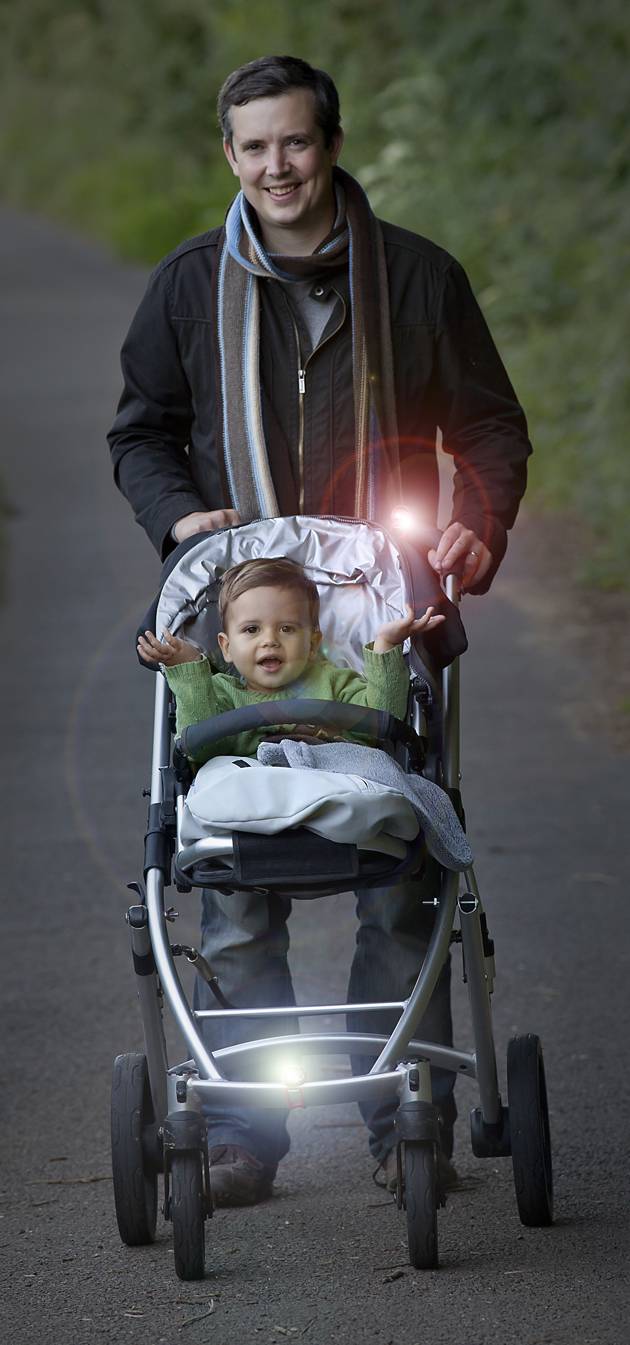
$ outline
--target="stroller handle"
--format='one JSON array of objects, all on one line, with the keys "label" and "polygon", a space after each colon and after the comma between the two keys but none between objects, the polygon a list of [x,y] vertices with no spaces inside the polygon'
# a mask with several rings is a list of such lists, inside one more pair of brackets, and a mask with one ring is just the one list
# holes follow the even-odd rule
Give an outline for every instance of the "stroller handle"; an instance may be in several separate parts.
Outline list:
[{"label": "stroller handle", "polygon": [[202,749],[243,732],[266,727],[281,727],[289,724],[334,730],[348,730],[380,742],[401,743],[408,747],[413,758],[423,759],[425,745],[414,729],[388,712],[350,704],[313,699],[288,699],[279,701],[263,702],[220,714],[186,727],[178,740],[177,745],[186,756],[194,758]]},{"label": "stroller handle", "polygon": [[[437,550],[443,535],[443,530],[427,524],[422,524],[411,535],[413,541],[427,558],[429,550]],[[462,578],[465,570],[466,555],[462,555],[449,571],[447,577],[452,575],[458,580]]]}]

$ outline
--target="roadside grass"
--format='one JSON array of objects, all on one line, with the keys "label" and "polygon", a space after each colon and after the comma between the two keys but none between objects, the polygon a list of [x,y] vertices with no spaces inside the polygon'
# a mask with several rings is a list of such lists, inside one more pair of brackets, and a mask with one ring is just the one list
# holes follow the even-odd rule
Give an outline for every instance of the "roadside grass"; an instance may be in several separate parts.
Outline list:
[{"label": "roadside grass", "polygon": [[22,5],[0,7],[0,166],[4,199],[48,214],[107,242],[125,259],[151,264],[183,239],[220,222],[234,188],[213,123],[212,99],[226,71],[266,50],[297,50],[333,73],[342,91],[348,150],[342,162],[362,180],[377,213],[440,242],[464,263],[528,417],[533,445],[528,500],[559,521],[577,517],[582,535],[574,562],[580,582],[610,591],[630,587],[630,372],[627,356],[630,340],[630,138],[626,91],[630,32],[624,0],[601,0],[595,14],[587,0],[564,0],[544,9],[508,0],[487,0],[483,7],[461,6],[461,0],[419,0],[412,6],[393,0],[386,13],[378,0],[323,0],[315,9],[298,8],[288,0],[251,0],[246,10],[226,0],[188,0],[180,8],[167,0],[148,5],[85,5],[72,0],[23,0]]}]

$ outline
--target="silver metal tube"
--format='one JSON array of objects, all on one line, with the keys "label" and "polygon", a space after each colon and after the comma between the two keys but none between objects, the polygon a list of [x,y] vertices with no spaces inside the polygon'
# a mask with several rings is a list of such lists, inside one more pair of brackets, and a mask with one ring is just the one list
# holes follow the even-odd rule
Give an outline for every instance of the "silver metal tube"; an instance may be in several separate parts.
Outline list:
[{"label": "silver metal tube", "polygon": [[316,1015],[341,1014],[360,1012],[371,1012],[385,1009],[402,1011],[406,1005],[406,1001],[373,1002],[372,1003],[312,1006],[296,1006],[205,1010],[197,1010],[193,1015],[197,1018],[270,1018],[275,1016],[299,1018]]},{"label": "silver metal tube", "polygon": [[231,836],[216,836],[203,838],[183,847],[177,854],[177,863],[179,870],[186,871],[196,863],[211,857],[233,857],[233,842]]},{"label": "silver metal tube", "polygon": [[[389,1039],[386,1035],[337,1033],[317,1035],[295,1034],[246,1042],[218,1049],[214,1054],[215,1060],[222,1061],[233,1058],[253,1057],[284,1048],[297,1048],[297,1053],[311,1056],[321,1054],[354,1054],[360,1052],[372,1052],[385,1045]],[[426,1057],[433,1065],[475,1078],[475,1058],[473,1054],[462,1052],[434,1043],[421,1040],[410,1040],[409,1049],[414,1055]]]},{"label": "silver metal tube", "polygon": [[418,1063],[417,1072],[417,1085],[413,1090],[410,1086],[410,1069],[405,1069],[403,1086],[400,1093],[400,1104],[423,1102],[431,1104],[432,1100],[432,1087],[429,1061],[423,1059]]},{"label": "silver metal tube", "polygon": [[444,585],[447,598],[457,607],[460,607],[461,597],[461,588],[460,581],[453,573],[446,576]]},{"label": "silver metal tube", "polygon": [[184,810],[185,795],[180,791],[176,796],[176,849],[178,856],[182,848],[182,842],[181,835]]},{"label": "silver metal tube", "polygon": [[[439,976],[448,954],[459,885],[459,873],[444,871],[438,911],[425,959],[415,986],[403,1014],[384,1049],[372,1068],[372,1073],[377,1073],[402,1059],[409,1050],[412,1037],[427,1008]],[[460,725],[459,700],[459,662],[457,658],[443,673],[443,733],[444,741],[443,764],[446,786],[459,787],[459,747]],[[452,576],[446,576],[445,587],[448,598],[458,607],[460,595],[459,582]]]},{"label": "silver metal tube", "polygon": [[157,994],[156,977],[141,977],[138,988],[150,1087],[155,1118],[160,1124],[166,1114],[167,1104],[166,1073],[168,1068],[168,1062],[159,1002]]},{"label": "silver metal tube", "polygon": [[404,1058],[413,1035],[426,1010],[448,953],[459,886],[459,874],[447,871],[444,876],[437,915],[425,958],[416,983],[406,1007],[387,1044],[369,1073],[380,1073]]},{"label": "silver metal tube", "polygon": [[475,1051],[476,1072],[483,1118],[487,1124],[496,1124],[501,1119],[501,1100],[498,1088],[496,1057],[492,1028],[490,999],[486,975],[480,919],[480,905],[474,912],[466,913],[460,909],[461,930]]},{"label": "silver metal tube", "polygon": [[178,1026],[203,1078],[221,1080],[222,1076],[216,1066],[212,1055],[206,1048],[199,1034],[193,1014],[189,1007],[174,965],[167,933],[163,907],[163,878],[159,869],[149,869],[146,879],[147,907],[152,945],[159,977]]},{"label": "silver metal tube", "polygon": [[164,676],[161,672],[156,675],[154,714],[153,746],[151,776],[151,804],[162,803],[162,780],[160,772],[161,768],[167,766],[169,762],[170,744],[170,735],[168,723],[168,702],[169,688]]},{"label": "silver metal tube", "polygon": [[[166,1114],[167,1105],[166,1078],[168,1063],[158,991],[157,977],[154,971],[151,975],[136,976],[136,983],[142,1019],[150,1086],[155,1118],[159,1123]],[[134,955],[141,958],[150,956],[151,948],[148,926],[144,925],[140,928],[131,928],[131,942]]]},{"label": "silver metal tube", "polygon": [[338,1079],[307,1082],[296,1087],[279,1084],[253,1082],[201,1080],[191,1079],[188,1084],[189,1090],[199,1094],[205,1102],[234,1106],[293,1108],[363,1100],[382,1100],[395,1097],[400,1092],[405,1076],[404,1069],[377,1074]]}]

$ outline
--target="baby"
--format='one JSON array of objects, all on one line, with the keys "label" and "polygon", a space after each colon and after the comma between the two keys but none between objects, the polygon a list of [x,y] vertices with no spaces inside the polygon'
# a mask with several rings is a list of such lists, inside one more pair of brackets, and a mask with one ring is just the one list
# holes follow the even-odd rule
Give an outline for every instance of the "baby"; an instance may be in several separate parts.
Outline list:
[{"label": "baby", "polygon": [[[430,607],[418,619],[409,605],[405,617],[380,626],[373,643],[364,648],[364,677],[350,669],[338,668],[320,654],[319,599],[317,588],[299,565],[285,558],[245,560],[229,570],[222,577],[219,595],[219,610],[223,628],[217,637],[225,660],[236,668],[238,676],[216,671],[196,646],[165,631],[160,640],[148,630],[138,641],[138,652],[144,660],[160,662],[177,701],[177,732],[206,718],[264,700],[303,698],[338,701],[387,711],[399,718],[405,717],[408,694],[408,671],[401,652],[405,638],[430,631],[445,619]],[[268,734],[263,727],[222,742],[220,752],[255,757],[258,746]],[[216,749],[209,748],[198,758],[200,762],[215,754]]]}]

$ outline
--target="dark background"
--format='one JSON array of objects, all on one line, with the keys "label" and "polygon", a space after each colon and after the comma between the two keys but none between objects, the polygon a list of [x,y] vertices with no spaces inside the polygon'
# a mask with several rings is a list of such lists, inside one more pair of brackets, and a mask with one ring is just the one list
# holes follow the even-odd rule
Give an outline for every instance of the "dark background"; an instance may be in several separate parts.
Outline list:
[{"label": "dark background", "polygon": [[[249,1211],[221,1211],[208,1228],[207,1279],[187,1287],[174,1278],[170,1232],[162,1222],[153,1248],[122,1247],[115,1224],[109,1162],[109,1079],[114,1054],[141,1046],[141,1033],[124,914],[129,899],[124,884],[140,872],[150,754],[152,678],[135,663],[133,633],[157,582],[158,562],[112,485],[103,438],[118,388],[117,347],[145,278],[92,245],[25,215],[3,211],[0,222],[6,324],[0,363],[5,442],[12,448],[9,601],[3,617],[8,648],[2,661],[4,795],[1,1018],[4,1038],[0,1250],[6,1266],[6,1337],[21,1345],[34,1341],[286,1341],[327,1342],[472,1345],[498,1340],[518,1345],[619,1345],[627,1308],[627,1073],[624,1069],[627,992],[627,756],[615,750],[594,710],[603,693],[590,657],[574,646],[570,612],[542,577],[536,521],[523,517],[491,594],[463,606],[471,647],[462,664],[464,707],[463,787],[477,872],[497,947],[495,1026],[502,1077],[507,1039],[515,1032],[538,1031],[546,1047],[557,1183],[557,1222],[551,1230],[524,1230],[517,1219],[509,1160],[481,1162],[471,1156],[466,1115],[476,1099],[472,1083],[460,1081],[456,1159],[462,1182],[440,1217],[441,1269],[427,1274],[408,1269],[403,1219],[372,1182],[365,1137],[354,1107],[310,1111],[293,1118],[294,1148],[280,1171],[274,1199]],[[350,896],[300,904],[292,916],[292,956],[299,996],[305,1003],[343,996],[355,932]],[[470,1043],[465,992],[455,959],[457,1041]],[[178,937],[195,940],[195,896],[181,898]]]},{"label": "dark background", "polygon": [[[3,718],[2,1166],[0,1252],[7,1265],[6,1335],[15,1341],[277,1341],[473,1345],[499,1340],[520,1345],[619,1345],[627,1317],[627,914],[627,686],[628,454],[628,17],[626,4],[505,0],[393,3],[328,0],[307,8],[281,1],[140,0],[0,3],[1,346],[4,656],[0,664]],[[434,238],[465,263],[531,421],[535,452],[528,501],[491,594],[463,605],[471,649],[463,662],[465,799],[478,876],[497,946],[496,1037],[503,1075],[507,1039],[515,1032],[540,1031],[546,1049],[557,1179],[557,1221],[553,1230],[525,1230],[517,1220],[509,1162],[472,1159],[466,1122],[475,1089],[461,1080],[456,1159],[462,1182],[440,1217],[441,1269],[426,1275],[408,1269],[402,1219],[372,1183],[365,1139],[355,1108],[314,1110],[293,1120],[294,1143],[271,1202],[249,1211],[221,1211],[208,1229],[207,1281],[186,1287],[174,1279],[170,1234],[163,1224],[154,1248],[131,1251],[117,1237],[109,1172],[108,1097],[112,1057],[142,1043],[123,911],[141,862],[150,751],[152,681],[136,664],[132,637],[157,583],[157,560],[113,486],[104,439],[119,392],[118,349],[153,260],[185,236],[218,223],[232,191],[214,126],[215,91],[230,68],[269,49],[296,52],[330,70],[340,86],[347,143],[343,163],[361,178],[378,213]],[[343,996],[354,935],[352,900],[347,897],[300,905],[292,916],[293,963],[302,1000]],[[457,1040],[470,1043],[465,991],[455,963]],[[184,897],[178,937],[195,939],[197,912]]]}]

